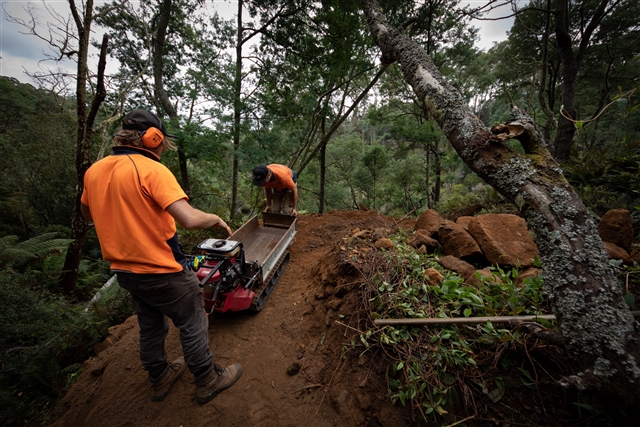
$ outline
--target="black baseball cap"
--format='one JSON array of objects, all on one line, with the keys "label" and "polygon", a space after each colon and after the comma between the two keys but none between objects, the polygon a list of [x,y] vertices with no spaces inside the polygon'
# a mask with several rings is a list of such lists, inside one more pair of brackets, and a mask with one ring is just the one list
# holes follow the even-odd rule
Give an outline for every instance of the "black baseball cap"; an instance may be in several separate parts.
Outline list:
[{"label": "black baseball cap", "polygon": [[151,127],[155,127],[161,131],[165,137],[175,137],[175,135],[168,134],[162,122],[155,114],[143,109],[135,109],[126,114],[122,122],[122,126],[124,130],[132,130],[145,131]]},{"label": "black baseball cap", "polygon": [[266,182],[269,170],[266,165],[260,164],[262,165],[257,165],[253,170],[253,185],[261,186],[262,185]]}]

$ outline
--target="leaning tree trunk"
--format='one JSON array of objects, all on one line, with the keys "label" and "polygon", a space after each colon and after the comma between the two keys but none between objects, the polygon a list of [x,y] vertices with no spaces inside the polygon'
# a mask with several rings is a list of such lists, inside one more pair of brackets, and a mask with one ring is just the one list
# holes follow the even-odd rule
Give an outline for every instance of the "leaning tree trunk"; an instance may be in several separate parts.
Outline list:
[{"label": "leaning tree trunk", "polygon": [[[636,402],[640,377],[640,334],[622,296],[622,291],[616,280],[616,272],[610,264],[595,223],[579,197],[563,176],[560,169],[550,154],[533,122],[523,114],[516,114],[513,121],[490,130],[471,112],[461,94],[443,78],[423,49],[405,34],[390,26],[376,0],[360,0],[360,5],[365,15],[371,32],[385,59],[398,62],[406,80],[424,103],[464,162],[481,177],[520,209],[535,237],[541,256],[546,288],[568,350],[577,368],[576,374],[564,379],[566,384],[572,384],[579,388],[594,388],[619,396],[627,403]],[[502,141],[510,138],[519,140],[526,154],[521,155],[507,147]]]}]

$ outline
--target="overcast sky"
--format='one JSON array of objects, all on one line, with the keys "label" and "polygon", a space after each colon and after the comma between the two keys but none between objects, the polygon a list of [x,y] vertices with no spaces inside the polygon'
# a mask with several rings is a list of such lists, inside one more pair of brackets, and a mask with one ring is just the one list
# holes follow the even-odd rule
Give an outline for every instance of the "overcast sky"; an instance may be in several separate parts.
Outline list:
[{"label": "overcast sky", "polygon": [[[29,16],[23,11],[27,5],[27,0],[0,0],[2,4],[2,18],[0,22],[0,75],[13,77],[24,83],[32,83],[29,77],[25,74],[25,70],[32,72],[42,69],[67,69],[71,74],[75,73],[75,64],[69,60],[56,63],[52,61],[44,61],[47,54],[52,54],[46,42],[32,35],[23,34],[28,31],[19,25],[11,22],[7,19],[7,13],[20,18],[27,20]],[[480,48],[487,51],[494,43],[506,39],[506,33],[511,27],[513,19],[496,21],[477,21],[473,24],[480,28]],[[237,1],[206,0],[208,7],[214,9],[224,17],[229,20],[234,17],[237,9]],[[47,5],[54,7],[66,17],[68,13],[68,2],[64,0],[46,0]],[[36,9],[38,18],[44,22],[48,21],[48,12],[44,10],[42,3],[38,1],[30,3]],[[507,7],[500,10],[493,11],[490,16],[494,17],[509,15],[511,10]],[[461,1],[461,5],[469,4],[473,6],[478,6],[484,4],[486,0]],[[91,49],[96,65],[97,61],[95,49]],[[98,6],[105,2],[98,0],[93,3]],[[94,39],[100,39],[100,34],[93,34]]]}]

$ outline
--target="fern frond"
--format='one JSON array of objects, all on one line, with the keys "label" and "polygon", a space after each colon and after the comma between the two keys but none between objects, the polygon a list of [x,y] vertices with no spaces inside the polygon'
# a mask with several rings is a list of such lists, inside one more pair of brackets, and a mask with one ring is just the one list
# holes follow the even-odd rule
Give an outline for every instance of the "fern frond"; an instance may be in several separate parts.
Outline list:
[{"label": "fern frond", "polygon": [[49,232],[18,243],[16,236],[7,236],[0,239],[0,257],[4,266],[11,266],[17,264],[23,264],[29,261],[43,258],[51,253],[65,251],[73,239],[56,239],[57,232]]}]

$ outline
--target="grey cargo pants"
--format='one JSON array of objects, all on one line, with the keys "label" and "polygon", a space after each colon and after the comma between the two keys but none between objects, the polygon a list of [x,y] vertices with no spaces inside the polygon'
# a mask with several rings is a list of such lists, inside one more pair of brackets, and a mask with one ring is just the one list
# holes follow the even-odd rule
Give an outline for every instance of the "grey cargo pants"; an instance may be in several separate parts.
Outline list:
[{"label": "grey cargo pants", "polygon": [[169,329],[168,318],[172,320],[174,325],[180,330],[180,339],[186,363],[196,380],[206,377],[212,369],[213,355],[209,348],[208,337],[208,322],[198,278],[192,270],[183,270],[182,272],[166,274],[138,274],[118,272],[117,276],[119,285],[130,292],[132,296],[140,330],[140,356],[143,367],[148,371],[150,381],[153,383],[158,381],[168,365],[165,341]]}]

